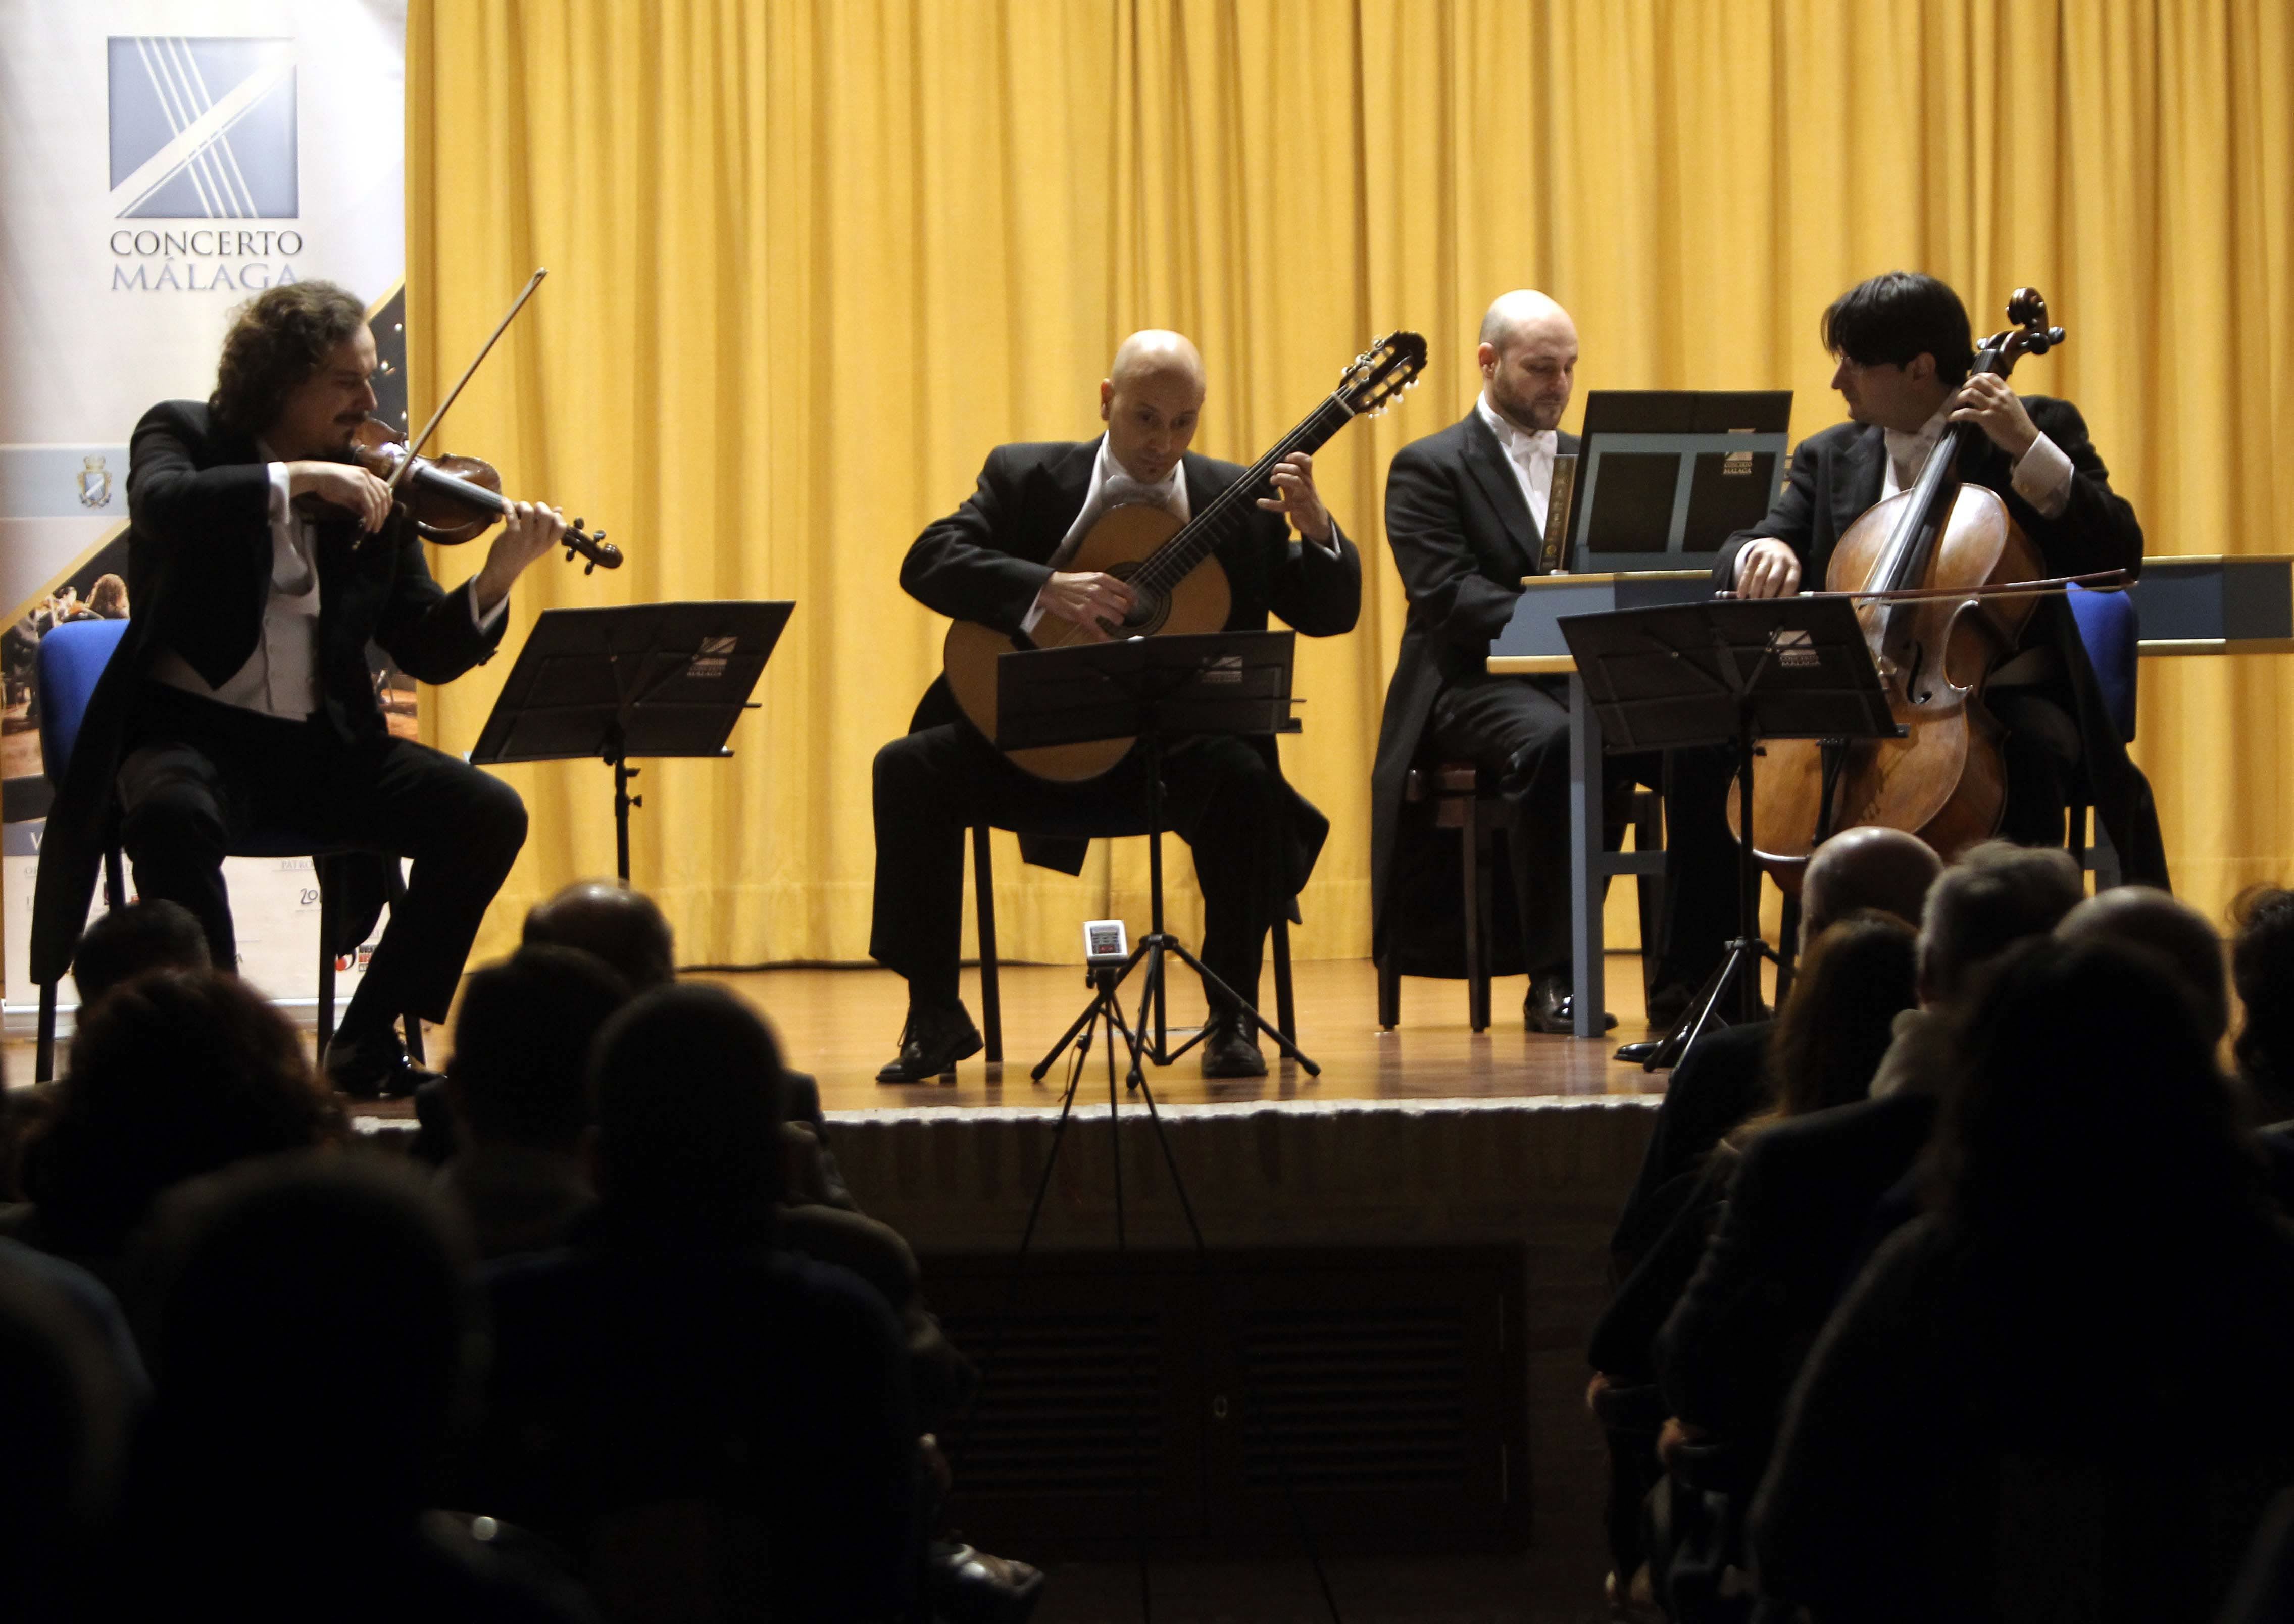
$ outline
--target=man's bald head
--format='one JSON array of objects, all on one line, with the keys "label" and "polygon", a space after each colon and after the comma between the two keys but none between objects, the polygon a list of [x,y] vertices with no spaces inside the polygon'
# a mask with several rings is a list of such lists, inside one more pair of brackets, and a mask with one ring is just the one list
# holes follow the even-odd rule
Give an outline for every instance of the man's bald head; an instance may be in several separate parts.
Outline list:
[{"label": "man's bald head", "polygon": [[1191,443],[1206,394],[1206,377],[1200,352],[1184,335],[1163,329],[1147,329],[1133,334],[1119,345],[1101,388],[1102,417],[1108,426],[1108,449],[1120,467],[1136,480],[1153,485],[1167,477]]},{"label": "man's bald head", "polygon": [[2076,905],[2055,927],[2055,937],[2066,941],[2107,938],[2142,949],[2162,961],[2193,1004],[2211,1041],[2219,1042],[2229,1027],[2229,1001],[2221,938],[2207,916],[2160,889],[2130,884],[2104,890]]},{"label": "man's bald head", "polygon": [[1477,359],[1492,409],[1518,429],[1533,433],[1555,429],[1569,402],[1579,351],[1574,322],[1559,304],[1543,293],[1524,289],[1502,294],[1490,305],[1482,323]]},{"label": "man's bald head", "polygon": [[1573,344],[1576,336],[1573,320],[1564,307],[1543,292],[1519,288],[1499,296],[1486,310],[1478,336],[1478,343],[1501,347],[1545,331],[1565,332]]},{"label": "man's bald head", "polygon": [[1915,924],[1920,920],[1927,892],[1943,868],[1940,857],[1925,842],[1901,830],[1876,825],[1858,825],[1834,834],[1816,849],[1804,871],[1801,893],[1803,939],[1811,940],[1833,922],[1858,909],[1883,909]]},{"label": "man's bald head", "polygon": [[674,936],[666,919],[649,897],[610,881],[585,881],[568,885],[528,912],[523,929],[524,944],[568,946],[590,953],[618,971],[634,991],[640,992],[675,980]]}]

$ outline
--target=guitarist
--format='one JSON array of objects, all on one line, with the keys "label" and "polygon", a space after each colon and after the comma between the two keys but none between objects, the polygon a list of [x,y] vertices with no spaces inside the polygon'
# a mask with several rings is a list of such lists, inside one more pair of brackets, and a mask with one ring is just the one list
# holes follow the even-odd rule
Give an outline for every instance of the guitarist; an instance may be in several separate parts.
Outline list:
[{"label": "guitarist", "polygon": [[[1118,631],[1133,594],[1115,575],[1060,569],[1108,509],[1133,502],[1162,506],[1183,521],[1237,480],[1242,468],[1189,452],[1206,393],[1205,370],[1195,345],[1176,332],[1146,330],[1124,340],[1099,391],[1104,434],[1091,442],[1005,444],[988,454],[973,492],[955,513],[930,525],[909,548],[899,573],[903,589],[934,612],[1020,635],[1054,616],[1102,640]],[[1089,837],[1145,832],[1143,767],[1137,751],[1101,777],[1078,784],[1051,784],[1013,765],[960,716],[942,680],[925,694],[907,735],[883,746],[873,767],[876,865],[870,954],[908,980],[909,1008],[898,1056],[878,1074],[887,1084],[930,1081],[981,1049],[981,1035],[957,995],[964,841],[967,827],[980,822],[1021,832],[1029,860],[1077,873]],[[1208,735],[1178,742],[1164,752],[1165,822],[1191,845],[1206,910],[1201,958],[1239,996],[1254,1003],[1266,930],[1304,885],[1328,831],[1328,821],[1284,782],[1273,740]],[[1267,492],[1215,553],[1233,592],[1227,629],[1264,629],[1270,613],[1310,637],[1341,634],[1354,626],[1362,596],[1360,556],[1334,524],[1314,486],[1311,456],[1297,451],[1279,463]],[[1236,1009],[1214,1006],[1202,1052],[1207,1077],[1264,1076],[1256,1035]]]}]

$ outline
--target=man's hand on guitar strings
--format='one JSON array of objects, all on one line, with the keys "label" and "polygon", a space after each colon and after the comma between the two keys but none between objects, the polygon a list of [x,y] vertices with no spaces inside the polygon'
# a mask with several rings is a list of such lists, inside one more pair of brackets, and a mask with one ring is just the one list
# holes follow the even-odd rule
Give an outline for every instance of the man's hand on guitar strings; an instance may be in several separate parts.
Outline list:
[{"label": "man's hand on guitar strings", "polygon": [[1263,510],[1281,513],[1303,537],[1326,548],[1331,541],[1334,525],[1314,485],[1311,454],[1297,451],[1281,459],[1269,477],[1277,495],[1259,499],[1257,505]]},{"label": "man's hand on guitar strings", "polygon": [[1092,640],[1109,641],[1136,602],[1132,589],[1118,577],[1102,572],[1054,572],[1039,592],[1038,600],[1044,613],[1077,626]]}]

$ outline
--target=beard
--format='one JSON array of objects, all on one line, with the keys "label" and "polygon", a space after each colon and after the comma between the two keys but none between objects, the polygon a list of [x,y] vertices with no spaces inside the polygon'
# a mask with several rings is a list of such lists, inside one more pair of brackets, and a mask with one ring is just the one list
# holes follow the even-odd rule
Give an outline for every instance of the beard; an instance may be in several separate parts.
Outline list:
[{"label": "beard", "polygon": [[1487,382],[1492,404],[1501,415],[1519,427],[1525,427],[1533,432],[1542,432],[1555,429],[1566,405],[1566,396],[1557,398],[1523,394],[1511,390],[1493,378]]}]

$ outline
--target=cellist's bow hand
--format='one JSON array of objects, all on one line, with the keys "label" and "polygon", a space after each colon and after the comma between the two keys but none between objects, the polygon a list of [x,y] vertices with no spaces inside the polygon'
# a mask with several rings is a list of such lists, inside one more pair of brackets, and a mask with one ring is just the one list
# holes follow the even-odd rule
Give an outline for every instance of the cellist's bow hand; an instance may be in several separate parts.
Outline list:
[{"label": "cellist's bow hand", "polygon": [[566,526],[561,512],[542,503],[514,502],[505,518],[501,531],[492,542],[485,563],[476,577],[477,606],[481,614],[488,613],[508,595],[512,584],[526,567],[556,548]]},{"label": "cellist's bow hand", "polygon": [[1771,598],[1793,596],[1799,590],[1802,572],[1799,558],[1788,544],[1774,538],[1760,538],[1747,544],[1737,556],[1735,596],[1741,599]]},{"label": "cellist's bow hand", "polygon": [[1991,372],[1973,373],[1953,398],[1949,421],[1975,423],[1994,443],[2018,461],[2039,438],[2039,432],[2025,408],[2005,379]]}]

